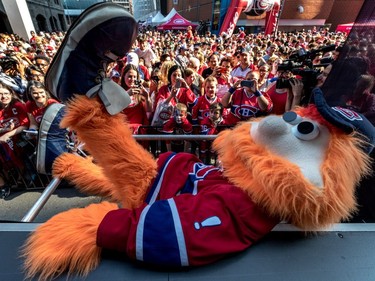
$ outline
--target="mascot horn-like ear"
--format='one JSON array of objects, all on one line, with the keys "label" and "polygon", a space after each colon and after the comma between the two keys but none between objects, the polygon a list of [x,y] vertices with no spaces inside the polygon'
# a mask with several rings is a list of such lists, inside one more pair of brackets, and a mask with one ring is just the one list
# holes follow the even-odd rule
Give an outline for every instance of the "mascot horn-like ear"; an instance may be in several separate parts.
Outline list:
[{"label": "mascot horn-like ear", "polygon": [[107,76],[106,72],[108,64],[124,57],[131,47],[136,38],[138,30],[138,25],[134,18],[122,6],[112,3],[99,3],[85,10],[69,29],[47,72],[45,79],[46,88],[59,99],[64,102],[71,98],[73,94],[85,94],[90,97],[98,95],[109,113],[113,115],[121,111],[130,104],[130,98],[126,91]]}]

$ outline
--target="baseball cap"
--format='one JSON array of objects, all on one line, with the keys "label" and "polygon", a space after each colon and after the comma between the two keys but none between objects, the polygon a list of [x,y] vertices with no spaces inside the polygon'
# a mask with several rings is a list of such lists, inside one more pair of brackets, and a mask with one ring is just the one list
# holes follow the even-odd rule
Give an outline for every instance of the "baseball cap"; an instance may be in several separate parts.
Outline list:
[{"label": "baseball cap", "polygon": [[129,52],[127,55],[127,64],[132,64],[138,67],[139,63],[139,59],[138,55],[134,52]]},{"label": "baseball cap", "polygon": [[311,92],[313,93],[314,103],[322,117],[335,126],[341,129],[346,133],[358,132],[365,137],[368,145],[363,148],[367,153],[371,153],[374,147],[375,143],[375,128],[367,118],[361,114],[352,110],[338,106],[332,107],[328,105],[320,88],[316,88]]}]

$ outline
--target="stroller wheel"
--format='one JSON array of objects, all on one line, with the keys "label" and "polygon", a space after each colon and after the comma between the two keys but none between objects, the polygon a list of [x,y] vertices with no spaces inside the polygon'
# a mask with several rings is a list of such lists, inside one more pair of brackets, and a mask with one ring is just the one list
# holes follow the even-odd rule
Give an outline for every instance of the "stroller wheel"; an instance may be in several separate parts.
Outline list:
[{"label": "stroller wheel", "polygon": [[5,185],[1,187],[0,193],[0,197],[3,199],[7,198],[10,194],[10,188],[6,183]]}]

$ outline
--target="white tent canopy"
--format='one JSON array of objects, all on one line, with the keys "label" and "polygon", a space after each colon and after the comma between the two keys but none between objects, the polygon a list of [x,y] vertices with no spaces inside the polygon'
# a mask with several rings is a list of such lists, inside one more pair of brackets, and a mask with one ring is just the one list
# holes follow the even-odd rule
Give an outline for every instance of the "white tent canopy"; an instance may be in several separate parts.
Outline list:
[{"label": "white tent canopy", "polygon": [[172,18],[177,12],[174,7],[169,13],[162,21],[163,23],[166,22]]},{"label": "white tent canopy", "polygon": [[160,11],[152,18],[151,23],[154,24],[159,24],[164,22],[164,17],[161,13]]}]

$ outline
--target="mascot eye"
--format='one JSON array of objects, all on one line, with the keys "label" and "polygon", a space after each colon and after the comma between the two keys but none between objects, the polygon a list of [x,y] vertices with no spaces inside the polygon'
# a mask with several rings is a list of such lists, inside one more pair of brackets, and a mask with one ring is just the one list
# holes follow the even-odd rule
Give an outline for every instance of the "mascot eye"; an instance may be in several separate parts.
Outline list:
[{"label": "mascot eye", "polygon": [[296,113],[292,111],[288,111],[283,114],[283,120],[288,123],[292,125],[295,125],[301,122],[302,121],[302,117],[297,114]]},{"label": "mascot eye", "polygon": [[292,130],[293,133],[298,139],[303,140],[312,140],[316,138],[319,134],[319,130],[318,126],[314,123],[310,121],[303,121],[298,124],[298,125],[293,127]]}]

